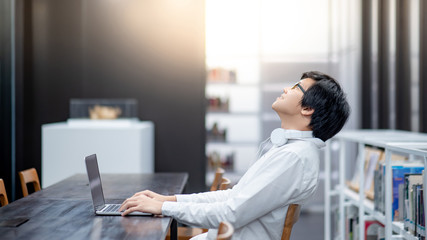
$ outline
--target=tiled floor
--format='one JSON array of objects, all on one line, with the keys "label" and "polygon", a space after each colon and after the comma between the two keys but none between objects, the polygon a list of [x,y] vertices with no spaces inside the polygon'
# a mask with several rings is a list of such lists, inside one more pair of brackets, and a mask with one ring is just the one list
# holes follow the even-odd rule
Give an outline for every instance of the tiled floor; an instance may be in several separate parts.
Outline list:
[{"label": "tiled floor", "polygon": [[313,213],[301,212],[298,222],[294,225],[292,231],[291,236],[291,240],[308,240],[306,239],[315,240],[323,240],[324,236],[324,213]]}]

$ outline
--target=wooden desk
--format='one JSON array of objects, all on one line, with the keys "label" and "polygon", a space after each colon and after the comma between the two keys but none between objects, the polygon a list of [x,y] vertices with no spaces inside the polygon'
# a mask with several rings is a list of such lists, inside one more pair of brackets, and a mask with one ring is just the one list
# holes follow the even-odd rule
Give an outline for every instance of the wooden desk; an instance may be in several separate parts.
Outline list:
[{"label": "wooden desk", "polygon": [[[27,222],[17,227],[0,227],[0,239],[129,239],[165,239],[170,226],[172,226],[172,237],[176,239],[176,221],[169,217],[131,216],[127,217],[115,216],[95,216],[87,176],[83,174],[77,174],[47,188],[11,203],[4,207],[0,207],[0,221],[16,218],[28,218]],[[106,203],[121,203],[136,192],[147,189],[167,195],[182,193],[189,175],[185,173],[156,173],[154,174],[102,174],[101,176]]]}]

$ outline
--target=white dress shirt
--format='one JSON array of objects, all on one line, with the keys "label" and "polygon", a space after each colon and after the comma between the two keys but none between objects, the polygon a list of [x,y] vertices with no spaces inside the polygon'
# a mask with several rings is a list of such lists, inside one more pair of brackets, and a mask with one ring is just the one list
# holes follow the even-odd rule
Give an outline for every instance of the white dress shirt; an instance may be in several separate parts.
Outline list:
[{"label": "white dress shirt", "polygon": [[162,208],[162,215],[171,216],[179,222],[192,226],[210,229],[208,233],[198,235],[193,239],[216,239],[217,229],[221,221],[229,221],[235,229],[232,239],[242,239],[246,240],[255,239],[281,239],[287,209],[289,204],[302,204],[315,193],[317,187],[319,167],[319,149],[326,144],[321,140],[316,138],[306,138],[298,140],[291,140],[286,144],[280,147],[274,146],[250,167],[238,183],[232,189],[188,195],[176,195],[177,202],[164,202]]}]

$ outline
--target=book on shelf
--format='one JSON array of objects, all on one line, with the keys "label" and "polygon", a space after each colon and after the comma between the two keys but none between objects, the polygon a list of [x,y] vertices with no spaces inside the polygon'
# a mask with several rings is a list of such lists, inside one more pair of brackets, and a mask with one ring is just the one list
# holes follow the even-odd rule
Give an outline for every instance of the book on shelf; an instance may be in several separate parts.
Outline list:
[{"label": "book on shelf", "polygon": [[[364,160],[364,186],[363,188],[367,197],[373,201],[374,185],[374,172],[377,167],[377,163],[382,157],[384,153],[382,150],[375,148],[369,147],[365,147],[364,151],[365,155]],[[358,166],[360,159],[358,156],[356,164],[356,170],[351,181],[347,183],[350,189],[354,190],[354,191],[358,192],[360,188],[359,184],[360,180],[360,174],[358,170]]]},{"label": "book on shelf", "polygon": [[[375,186],[375,181],[379,182],[379,179],[375,180],[375,179],[380,177],[377,172],[381,169],[380,166],[382,166],[385,161],[385,155],[384,150],[377,148],[366,146],[364,150],[364,185],[363,189],[367,198],[375,201],[375,192],[379,192],[383,189],[380,188],[376,190],[379,186]],[[360,158],[357,158],[356,168],[355,172],[351,181],[347,183],[348,187],[358,193],[360,188],[359,184],[360,180],[360,175],[358,169],[358,162]],[[392,164],[398,164],[403,162],[408,159],[404,156],[399,155],[395,154],[391,155]]]},{"label": "book on shelf", "polygon": [[[405,183],[397,185],[398,186],[398,213],[399,213],[397,217],[394,219],[397,221],[404,221],[405,219],[405,212],[404,208],[405,204],[404,195],[404,189]],[[408,175],[406,174],[405,173],[404,182],[405,182],[405,177]]]},{"label": "book on shelf", "polygon": [[423,217],[422,215],[423,211],[421,210],[423,207],[423,205],[421,203],[421,194],[423,191],[423,184],[416,184],[418,185],[414,185],[414,210],[415,214],[414,223],[415,227],[414,236],[419,237],[423,234],[421,230],[422,226],[422,222]]},{"label": "book on shelf", "polygon": [[[357,234],[355,231],[358,231],[356,225],[358,221],[358,209],[354,206],[347,206],[345,209],[345,226],[346,230],[345,239],[352,240],[354,240]],[[339,227],[335,228],[338,229],[338,228]]]},{"label": "book on shelf", "polygon": [[404,192],[403,197],[404,207],[402,217],[403,217],[404,225],[405,230],[409,231],[409,228],[413,228],[413,219],[412,215],[413,215],[412,211],[409,210],[414,208],[413,207],[413,196],[411,195],[412,191],[411,190],[413,185],[420,184],[422,184],[422,174],[405,174],[404,185],[403,190]]},{"label": "book on shelf", "polygon": [[418,202],[418,198],[417,194],[419,194],[419,187],[420,189],[422,185],[420,184],[414,184],[411,189],[410,192],[411,198],[410,198],[412,209],[410,209],[412,219],[410,219],[411,226],[410,231],[414,236],[417,236],[417,227],[419,219],[418,211],[419,207]]},{"label": "book on shelf", "polygon": [[[404,221],[404,212],[403,207],[405,203],[403,196],[405,195],[404,190],[405,178],[405,174],[419,174],[423,171],[424,167],[420,165],[414,164],[407,164],[403,165],[391,165],[392,179],[392,196],[390,196],[392,199],[392,221]],[[385,177],[385,163],[380,163],[379,170],[375,171],[375,180],[374,187],[375,191],[374,196],[374,209],[384,214],[385,214]]]},{"label": "book on shelf", "polygon": [[409,166],[405,165],[407,166],[393,166],[392,169],[392,207],[393,210],[392,219],[398,221],[403,221],[403,213],[399,211],[400,200],[401,201],[403,201],[402,195],[399,200],[399,189],[400,185],[404,185],[404,180],[405,174],[417,174],[422,173],[423,169],[424,171],[424,166],[416,166],[418,165]]},{"label": "book on shelf", "polygon": [[421,239],[425,239],[425,220],[424,205],[423,186],[424,172],[421,174],[409,174],[405,175],[404,194],[405,207],[404,212],[404,229],[409,232],[413,235]]},{"label": "book on shelf", "polygon": [[419,190],[418,194],[418,205],[419,219],[417,223],[417,235],[421,240],[425,240],[426,235],[425,228],[425,216],[424,201],[423,188],[422,186]]}]

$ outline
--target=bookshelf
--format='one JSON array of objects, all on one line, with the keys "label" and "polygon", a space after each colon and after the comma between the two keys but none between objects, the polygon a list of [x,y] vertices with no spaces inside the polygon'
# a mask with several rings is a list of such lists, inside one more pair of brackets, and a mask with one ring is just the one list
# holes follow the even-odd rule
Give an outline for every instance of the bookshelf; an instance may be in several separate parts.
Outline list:
[{"label": "bookshelf", "polygon": [[[325,203],[324,239],[345,239],[345,207],[350,205],[358,207],[359,228],[357,229],[360,239],[364,239],[364,227],[366,219],[373,219],[378,221],[385,226],[385,239],[418,239],[404,229],[404,222],[392,221],[392,179],[391,158],[392,154],[403,154],[413,158],[423,159],[423,165],[427,166],[427,134],[418,133],[395,130],[356,130],[352,131],[343,131],[332,139],[328,141],[325,151]],[[346,162],[351,156],[351,144],[357,144],[358,159],[356,167],[359,172],[359,186],[364,186],[364,168],[365,146],[368,145],[385,149],[385,196],[390,196],[385,198],[385,214],[374,209],[374,201],[367,199],[364,191],[355,192],[346,186]],[[331,142],[336,141],[339,143],[338,165],[339,179],[337,185],[331,189],[331,165],[332,155]],[[331,197],[338,197],[338,210],[339,216],[337,236],[332,236],[331,229]],[[427,186],[427,180],[423,179],[424,186]],[[424,199],[426,199],[426,193],[424,190]],[[426,212],[426,203],[424,206]]]},{"label": "bookshelf", "polygon": [[[206,127],[207,133],[206,150],[207,162],[206,183],[207,187],[211,185],[216,167],[221,167],[225,169],[225,176],[229,178],[233,184],[237,183],[243,174],[256,159],[256,155],[260,138],[260,116],[259,111],[260,103],[259,79],[257,71],[258,67],[258,63],[255,58],[251,61],[231,56],[225,59],[221,57],[207,57],[207,76],[205,93],[207,102],[206,113]],[[217,136],[212,136],[214,132],[218,133]]]}]

